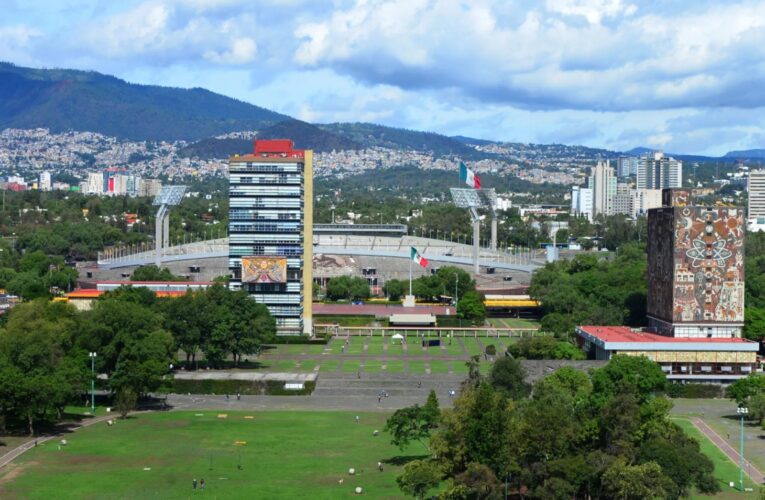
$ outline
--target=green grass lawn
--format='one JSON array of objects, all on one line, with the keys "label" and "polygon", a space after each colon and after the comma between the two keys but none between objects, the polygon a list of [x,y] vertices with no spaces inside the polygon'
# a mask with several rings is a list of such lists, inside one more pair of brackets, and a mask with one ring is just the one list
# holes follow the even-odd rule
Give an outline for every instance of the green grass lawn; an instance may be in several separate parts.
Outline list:
[{"label": "green grass lawn", "polygon": [[342,367],[342,371],[347,372],[358,372],[360,368],[360,361],[352,360],[345,360],[343,363]]},{"label": "green grass lawn", "polygon": [[383,362],[373,360],[369,360],[364,362],[363,372],[368,373],[377,373],[381,371]]},{"label": "green grass lawn", "polygon": [[352,337],[349,343],[346,347],[345,352],[346,354],[350,354],[359,355],[364,354],[364,348],[365,338],[361,337]]},{"label": "green grass lawn", "polygon": [[531,319],[519,318],[491,318],[487,321],[493,326],[511,328],[536,328],[540,325],[539,321]]},{"label": "green grass lawn", "polygon": [[[707,496],[696,493],[691,497],[700,499],[705,498],[746,498],[749,496],[753,498],[752,493],[743,493],[729,487],[729,482],[734,481],[738,486],[739,474],[739,467],[735,464],[708,439],[699,431],[695,427],[689,420],[682,418],[673,418],[673,422],[677,423],[684,431],[688,435],[696,439],[700,444],[701,451],[714,462],[714,477],[716,478],[721,489],[721,493],[714,496]],[[756,487],[745,474],[745,488],[754,488],[756,493]]]},{"label": "green grass lawn", "polygon": [[317,360],[305,359],[301,361],[301,365],[299,369],[302,371],[313,371],[313,370],[317,364]]},{"label": "green grass lawn", "polygon": [[[139,415],[109,427],[103,422],[66,437],[70,443],[60,451],[56,442],[45,443],[21,456],[13,465],[0,470],[0,498],[136,498],[179,499],[193,497],[192,478],[205,479],[205,494],[213,498],[309,498],[330,499],[351,497],[356,486],[363,486],[365,495],[371,498],[402,497],[394,481],[402,466],[386,464],[382,473],[375,469],[378,461],[403,456],[403,461],[425,453],[425,448],[417,442],[403,453],[391,445],[386,435],[373,436],[373,431],[383,429],[387,413],[360,414],[360,424],[355,424],[353,412],[228,412],[225,419],[217,418],[219,411],[206,411],[195,417],[195,412],[167,412]],[[350,466],[357,470],[356,476],[348,476]]]},{"label": "green grass lawn", "polygon": [[463,375],[468,373],[468,369],[465,361],[452,361],[451,364],[453,373],[458,374],[463,374]]},{"label": "green grass lawn", "polygon": [[409,375],[420,375],[425,374],[425,362],[421,361],[408,361],[409,369]]},{"label": "green grass lawn", "polygon": [[334,372],[338,369],[339,361],[333,360],[328,360],[326,361],[322,361],[320,365],[320,372]]},{"label": "green grass lawn", "polygon": [[463,340],[459,338],[452,338],[451,341],[451,346],[449,343],[449,339],[445,339],[446,354],[451,355],[457,355],[461,356],[465,355],[465,351],[463,349],[460,340]]},{"label": "green grass lawn", "polygon": [[387,363],[386,361],[387,369],[386,367],[387,372],[394,373],[403,373],[404,369],[404,362],[402,361],[388,361]]},{"label": "green grass lawn", "polygon": [[481,355],[484,351],[480,344],[478,339],[472,338],[464,338],[462,340],[466,350],[471,356],[476,355]]},{"label": "green grass lawn", "polygon": [[385,354],[384,347],[384,343],[386,339],[382,337],[371,337],[367,339],[367,355],[381,355]]},{"label": "green grass lawn", "polygon": [[320,345],[307,345],[303,346],[304,348],[304,353],[306,354],[317,355],[322,354],[327,346],[319,344]]},{"label": "green grass lawn", "polygon": [[449,363],[445,361],[431,361],[429,362],[432,375],[433,374],[443,374],[448,373],[449,367]]},{"label": "green grass lawn", "polygon": [[296,361],[292,360],[278,360],[271,363],[270,369],[273,371],[296,371]]}]

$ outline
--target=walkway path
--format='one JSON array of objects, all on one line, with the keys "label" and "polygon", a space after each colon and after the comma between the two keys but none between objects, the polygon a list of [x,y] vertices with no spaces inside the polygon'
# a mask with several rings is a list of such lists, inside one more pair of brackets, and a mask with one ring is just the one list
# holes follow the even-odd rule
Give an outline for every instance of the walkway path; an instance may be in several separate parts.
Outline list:
[{"label": "walkway path", "polygon": [[87,427],[96,423],[116,418],[116,415],[108,415],[97,417],[76,422],[68,422],[58,426],[64,428],[64,430],[48,435],[40,436],[32,438],[8,452],[0,457],[0,469],[11,462],[20,455],[37,445],[69,433],[83,427]]},{"label": "walkway path", "polygon": [[[727,456],[736,464],[740,464],[740,456],[738,452],[702,420],[696,416],[691,419],[694,426],[708,438]],[[744,469],[748,474],[752,481],[759,485],[765,484],[765,476],[753,465],[744,457]]]}]

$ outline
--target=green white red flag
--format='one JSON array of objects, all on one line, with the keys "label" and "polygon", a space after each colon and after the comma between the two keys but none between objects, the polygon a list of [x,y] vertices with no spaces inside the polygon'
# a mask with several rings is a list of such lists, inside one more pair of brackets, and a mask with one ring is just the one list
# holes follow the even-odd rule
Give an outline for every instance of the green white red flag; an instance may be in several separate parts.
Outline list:
[{"label": "green white red flag", "polygon": [[415,247],[411,247],[411,260],[419,265],[424,268],[428,266],[428,260],[419,254]]}]

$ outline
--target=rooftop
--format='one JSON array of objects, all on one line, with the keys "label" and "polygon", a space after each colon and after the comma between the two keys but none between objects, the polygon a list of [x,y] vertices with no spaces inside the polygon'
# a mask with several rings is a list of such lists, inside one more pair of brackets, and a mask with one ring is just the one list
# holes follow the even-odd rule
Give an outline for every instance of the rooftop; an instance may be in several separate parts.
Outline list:
[{"label": "rooftop", "polygon": [[638,332],[624,326],[579,326],[578,330],[597,338],[605,342],[634,343],[676,343],[680,344],[689,343],[705,343],[709,344],[730,343],[747,344],[752,342],[742,338],[721,337],[713,338],[707,338],[671,337],[648,332]]}]

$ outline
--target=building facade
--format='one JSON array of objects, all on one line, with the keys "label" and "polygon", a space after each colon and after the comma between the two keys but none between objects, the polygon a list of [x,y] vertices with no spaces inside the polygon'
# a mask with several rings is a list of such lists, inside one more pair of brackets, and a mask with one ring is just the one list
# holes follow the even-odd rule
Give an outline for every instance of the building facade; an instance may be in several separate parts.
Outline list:
[{"label": "building facade", "polygon": [[619,157],[617,160],[617,177],[628,177],[637,175],[638,161],[638,157]]},{"label": "building facade", "polygon": [[664,156],[663,152],[655,152],[640,157],[638,161],[636,184],[637,189],[655,189],[678,188],[682,187],[682,162],[673,158]]},{"label": "building facade", "polygon": [[765,170],[751,170],[749,174],[747,186],[748,194],[748,211],[747,215],[748,221],[748,229],[751,231],[765,231]]},{"label": "building facade", "polygon": [[723,207],[703,207],[691,205],[691,190],[664,190],[663,208],[649,210],[648,227],[648,326],[660,334],[684,337],[703,337],[720,338],[740,337],[744,320],[744,248],[745,222],[741,208]]},{"label": "building facade", "polygon": [[589,188],[583,188],[579,186],[575,186],[572,188],[571,199],[571,214],[575,216],[586,217],[591,223],[593,220],[593,191]]},{"label": "building facade", "polygon": [[265,304],[276,320],[279,334],[312,334],[312,250],[313,196],[312,151],[293,149],[292,140],[257,140],[254,146],[254,153],[229,158],[229,197],[229,267],[232,276],[230,287],[235,290],[244,289],[259,303]]},{"label": "building facade", "polygon": [[593,217],[600,214],[607,215],[612,215],[612,204],[613,198],[616,194],[617,184],[617,179],[613,169],[608,161],[604,162],[598,161],[597,165],[591,169],[590,175],[588,179],[588,188],[592,189],[593,209]]},{"label": "building facade", "polygon": [[52,182],[51,173],[47,171],[42,171],[39,176],[39,183],[38,188],[42,191],[52,191]]}]

